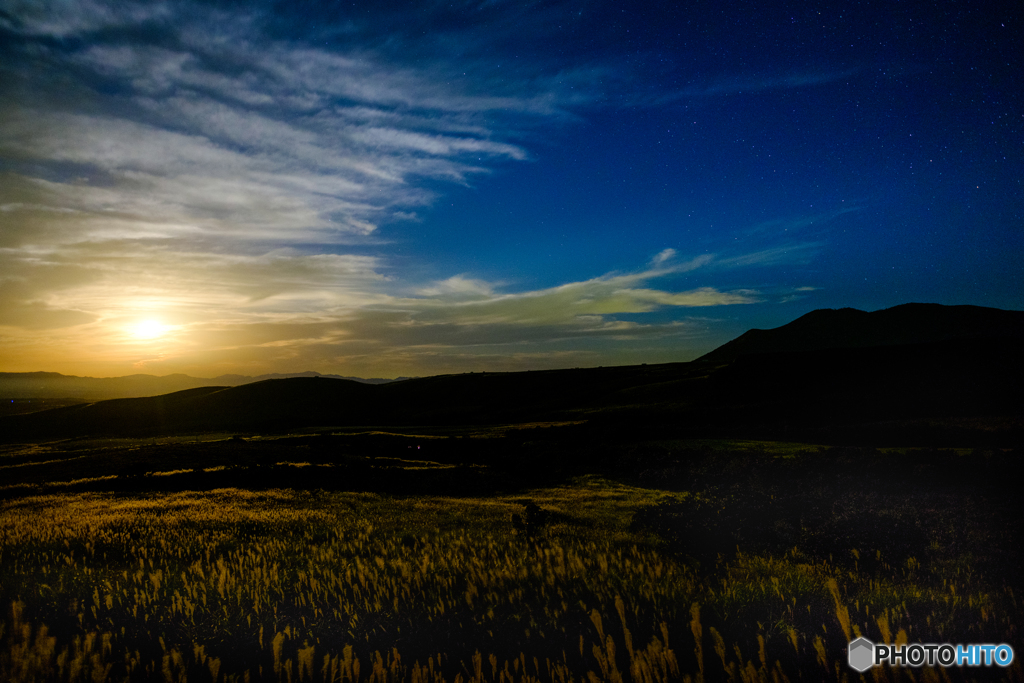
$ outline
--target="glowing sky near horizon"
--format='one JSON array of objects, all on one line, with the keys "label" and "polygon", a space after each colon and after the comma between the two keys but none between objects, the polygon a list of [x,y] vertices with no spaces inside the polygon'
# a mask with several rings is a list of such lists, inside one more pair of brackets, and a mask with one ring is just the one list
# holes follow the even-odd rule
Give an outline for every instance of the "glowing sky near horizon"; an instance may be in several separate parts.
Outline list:
[{"label": "glowing sky near horizon", "polygon": [[373,377],[691,360],[750,328],[778,326],[816,308],[882,308],[914,301],[1024,309],[1024,84],[1020,71],[1020,11],[950,2],[773,3],[449,2],[395,3],[0,0],[0,371],[52,371],[83,375],[318,372]]}]

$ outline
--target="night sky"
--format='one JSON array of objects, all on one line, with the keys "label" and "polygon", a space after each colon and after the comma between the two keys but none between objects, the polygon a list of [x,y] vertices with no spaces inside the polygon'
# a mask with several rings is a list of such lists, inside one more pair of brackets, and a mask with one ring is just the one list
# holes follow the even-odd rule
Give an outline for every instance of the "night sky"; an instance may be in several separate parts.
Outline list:
[{"label": "night sky", "polygon": [[1024,51],[1020,3],[917,2],[777,3],[554,1],[200,3],[0,0],[0,371],[49,371],[98,376],[315,371],[369,377],[689,361],[752,327],[777,327],[817,308],[879,309],[913,301],[1024,309]]}]

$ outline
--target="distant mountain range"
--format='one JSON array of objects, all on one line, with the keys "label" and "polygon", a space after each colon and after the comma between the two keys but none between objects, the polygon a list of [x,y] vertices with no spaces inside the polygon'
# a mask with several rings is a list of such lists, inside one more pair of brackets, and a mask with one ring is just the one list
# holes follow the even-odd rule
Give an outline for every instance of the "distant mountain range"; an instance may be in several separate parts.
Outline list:
[{"label": "distant mountain range", "polygon": [[816,311],[778,329],[752,331],[706,355],[700,362],[510,373],[475,373],[418,378],[375,384],[320,375],[263,380],[229,387],[197,387],[154,397],[110,400],[0,418],[0,440],[23,440],[90,435],[142,436],[209,431],[265,432],[359,426],[504,424],[546,421],[585,421],[591,430],[604,430],[610,435],[641,432],[677,436],[769,438],[825,442],[834,441],[1020,445],[1024,436],[1024,312],[910,304],[872,313],[853,310]]},{"label": "distant mountain range", "polygon": [[22,373],[0,373],[0,398],[15,399],[48,398],[79,398],[93,400],[154,396],[189,389],[208,386],[231,387],[269,380],[302,377],[322,377],[334,379],[343,379],[370,384],[380,384],[407,379],[403,377],[395,379],[346,377],[309,372],[286,374],[266,374],[253,377],[233,374],[223,375],[213,378],[197,378],[182,374],[159,376],[140,374],[110,378],[101,378],[70,376],[51,372],[26,372]]}]

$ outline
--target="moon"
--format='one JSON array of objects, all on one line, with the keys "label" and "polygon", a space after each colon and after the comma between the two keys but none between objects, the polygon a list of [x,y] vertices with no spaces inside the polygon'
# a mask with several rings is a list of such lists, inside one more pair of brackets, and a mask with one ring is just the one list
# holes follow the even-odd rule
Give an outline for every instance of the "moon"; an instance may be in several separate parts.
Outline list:
[{"label": "moon", "polygon": [[169,327],[156,320],[145,320],[136,324],[133,329],[133,336],[139,339],[149,340],[158,338],[164,335]]}]

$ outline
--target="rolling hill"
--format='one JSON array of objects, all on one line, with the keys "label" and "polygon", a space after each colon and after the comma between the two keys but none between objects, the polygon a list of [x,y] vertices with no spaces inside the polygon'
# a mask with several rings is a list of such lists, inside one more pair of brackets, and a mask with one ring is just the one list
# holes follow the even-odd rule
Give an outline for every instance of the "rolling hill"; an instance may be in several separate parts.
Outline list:
[{"label": "rolling hill", "polygon": [[371,384],[382,384],[396,380],[376,378],[369,379],[324,375],[314,372],[252,376],[236,375],[223,375],[213,378],[197,378],[182,374],[159,376],[144,374],[107,378],[81,377],[52,372],[0,372],[0,398],[12,399],[79,398],[92,401],[119,398],[129,398],[144,397],[175,392],[193,388],[214,386],[218,387],[235,386],[273,379],[282,379],[296,377],[326,377],[349,380]]}]

